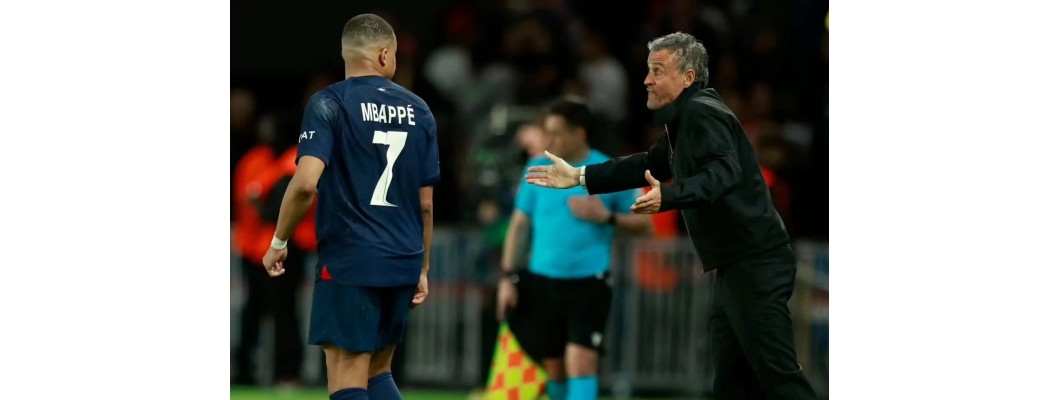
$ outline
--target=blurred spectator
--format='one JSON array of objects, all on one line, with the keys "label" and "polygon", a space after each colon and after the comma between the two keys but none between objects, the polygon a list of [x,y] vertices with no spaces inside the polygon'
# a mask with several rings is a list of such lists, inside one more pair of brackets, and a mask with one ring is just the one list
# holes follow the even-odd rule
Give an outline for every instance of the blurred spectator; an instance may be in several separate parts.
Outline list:
[{"label": "blurred spectator", "polygon": [[747,114],[740,119],[751,142],[755,143],[760,131],[764,125],[772,124],[773,98],[773,92],[771,87],[767,82],[759,81],[752,86],[748,95]]},{"label": "blurred spectator", "polygon": [[627,94],[628,90],[627,86],[628,78],[625,70],[621,64],[608,53],[604,39],[596,32],[588,32],[582,38],[581,50],[582,62],[579,68],[579,77],[586,86],[587,90],[586,96],[588,104],[595,112],[613,122],[618,123],[624,121],[628,105]]},{"label": "blurred spectator", "polygon": [[261,218],[260,209],[267,193],[280,177],[274,167],[275,153],[272,145],[275,141],[276,132],[263,122],[260,125],[254,138],[257,144],[238,160],[233,179],[233,198],[236,202],[235,219],[236,252],[240,255],[242,272],[247,294],[240,315],[240,338],[234,361],[237,371],[232,384],[249,385],[256,383],[252,351],[257,346],[260,321],[265,312],[267,276],[259,264],[270,242],[274,226]]},{"label": "blurred spectator", "polygon": [[236,161],[255,144],[256,140],[254,133],[254,125],[256,102],[254,95],[249,91],[242,89],[232,89],[231,94],[230,125],[231,145],[233,172]]},{"label": "blurred spectator", "polygon": [[270,280],[261,265],[261,260],[271,242],[280,200],[293,171],[293,154],[289,151],[281,157],[275,157],[279,150],[287,147],[290,140],[282,140],[278,130],[278,121],[272,116],[263,116],[258,124],[258,145],[251,149],[240,161],[235,175],[233,196],[237,202],[237,250],[241,256],[241,265],[247,293],[240,317],[240,339],[235,356],[237,372],[232,384],[245,385],[256,385],[255,372],[256,368],[252,355],[259,342],[261,320],[267,315],[272,315],[274,333],[273,372],[266,382],[290,386],[300,384],[303,343],[299,335],[300,328],[296,305],[296,291],[303,278],[304,251],[309,248],[308,243],[315,241],[315,235],[307,236],[306,230],[312,230],[312,226],[299,228],[300,237],[295,237],[295,246],[290,246],[287,262],[288,274]]},{"label": "blurred spectator", "polygon": [[789,183],[782,175],[790,167],[791,147],[775,130],[768,130],[765,135],[759,136],[754,143],[756,155],[762,170],[763,176],[771,195],[775,207],[783,220],[788,231],[793,233],[794,229],[791,213],[792,209],[792,196]]},{"label": "blurred spectator", "polygon": [[460,96],[459,91],[471,86],[474,80],[474,70],[471,51],[475,33],[475,16],[468,8],[456,8],[448,14],[445,21],[445,44],[430,54],[427,59],[424,68],[426,79],[445,97],[452,103],[458,103]]},{"label": "blurred spectator", "polygon": [[[230,176],[234,176],[238,162],[243,155],[247,153],[256,141],[254,130],[254,122],[256,101],[252,93],[242,89],[232,89],[231,94],[230,123]],[[230,207],[230,220],[235,221],[236,209],[235,197],[233,197]]]}]

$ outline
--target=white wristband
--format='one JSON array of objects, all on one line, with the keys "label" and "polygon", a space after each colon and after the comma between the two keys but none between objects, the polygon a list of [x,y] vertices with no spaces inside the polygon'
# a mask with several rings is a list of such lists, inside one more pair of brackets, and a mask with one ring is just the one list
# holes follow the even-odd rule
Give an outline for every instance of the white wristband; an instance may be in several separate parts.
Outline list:
[{"label": "white wristband", "polygon": [[286,248],[287,244],[287,240],[281,240],[274,236],[272,240],[271,247],[272,248],[278,250],[280,250]]},{"label": "white wristband", "polygon": [[581,166],[583,167],[580,167],[580,172],[579,183],[584,189],[586,185],[585,180],[585,166]]}]

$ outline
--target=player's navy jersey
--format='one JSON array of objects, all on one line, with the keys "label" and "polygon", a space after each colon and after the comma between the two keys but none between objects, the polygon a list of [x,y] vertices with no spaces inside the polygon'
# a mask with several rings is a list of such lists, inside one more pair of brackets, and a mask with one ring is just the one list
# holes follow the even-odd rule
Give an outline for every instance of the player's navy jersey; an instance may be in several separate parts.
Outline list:
[{"label": "player's navy jersey", "polygon": [[319,254],[318,273],[325,267],[328,275],[339,283],[369,286],[400,286],[418,283],[424,249],[419,188],[436,184],[440,178],[436,122],[424,100],[385,78],[378,76],[352,77],[319,91],[310,98],[303,120],[297,157],[312,156],[320,159],[327,165],[319,181],[316,221]]}]

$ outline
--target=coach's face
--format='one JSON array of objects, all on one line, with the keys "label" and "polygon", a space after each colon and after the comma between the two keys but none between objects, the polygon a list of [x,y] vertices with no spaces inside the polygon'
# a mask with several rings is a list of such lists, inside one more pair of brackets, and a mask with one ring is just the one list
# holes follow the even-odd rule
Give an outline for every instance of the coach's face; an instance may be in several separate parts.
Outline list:
[{"label": "coach's face", "polygon": [[673,52],[665,49],[649,53],[648,59],[648,72],[644,81],[647,91],[647,107],[652,110],[660,109],[671,103],[680,95],[682,91],[693,83],[695,74],[692,70],[684,71],[680,70]]}]

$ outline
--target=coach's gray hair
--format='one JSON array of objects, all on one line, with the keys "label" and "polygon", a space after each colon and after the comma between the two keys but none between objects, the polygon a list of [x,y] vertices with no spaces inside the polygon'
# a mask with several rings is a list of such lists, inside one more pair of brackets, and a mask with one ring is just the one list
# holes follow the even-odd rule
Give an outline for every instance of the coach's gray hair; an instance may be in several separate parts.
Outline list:
[{"label": "coach's gray hair", "polygon": [[707,67],[708,57],[705,47],[701,42],[693,36],[689,34],[681,32],[676,32],[655,39],[650,41],[647,46],[650,52],[655,52],[661,50],[668,50],[674,53],[676,63],[681,73],[689,69],[694,70],[696,75],[695,81],[700,82],[707,82],[709,76],[709,72]]},{"label": "coach's gray hair", "polygon": [[342,45],[362,48],[368,45],[384,42],[388,42],[396,40],[395,32],[389,23],[382,18],[374,14],[361,14],[352,18],[345,24],[342,35]]}]

